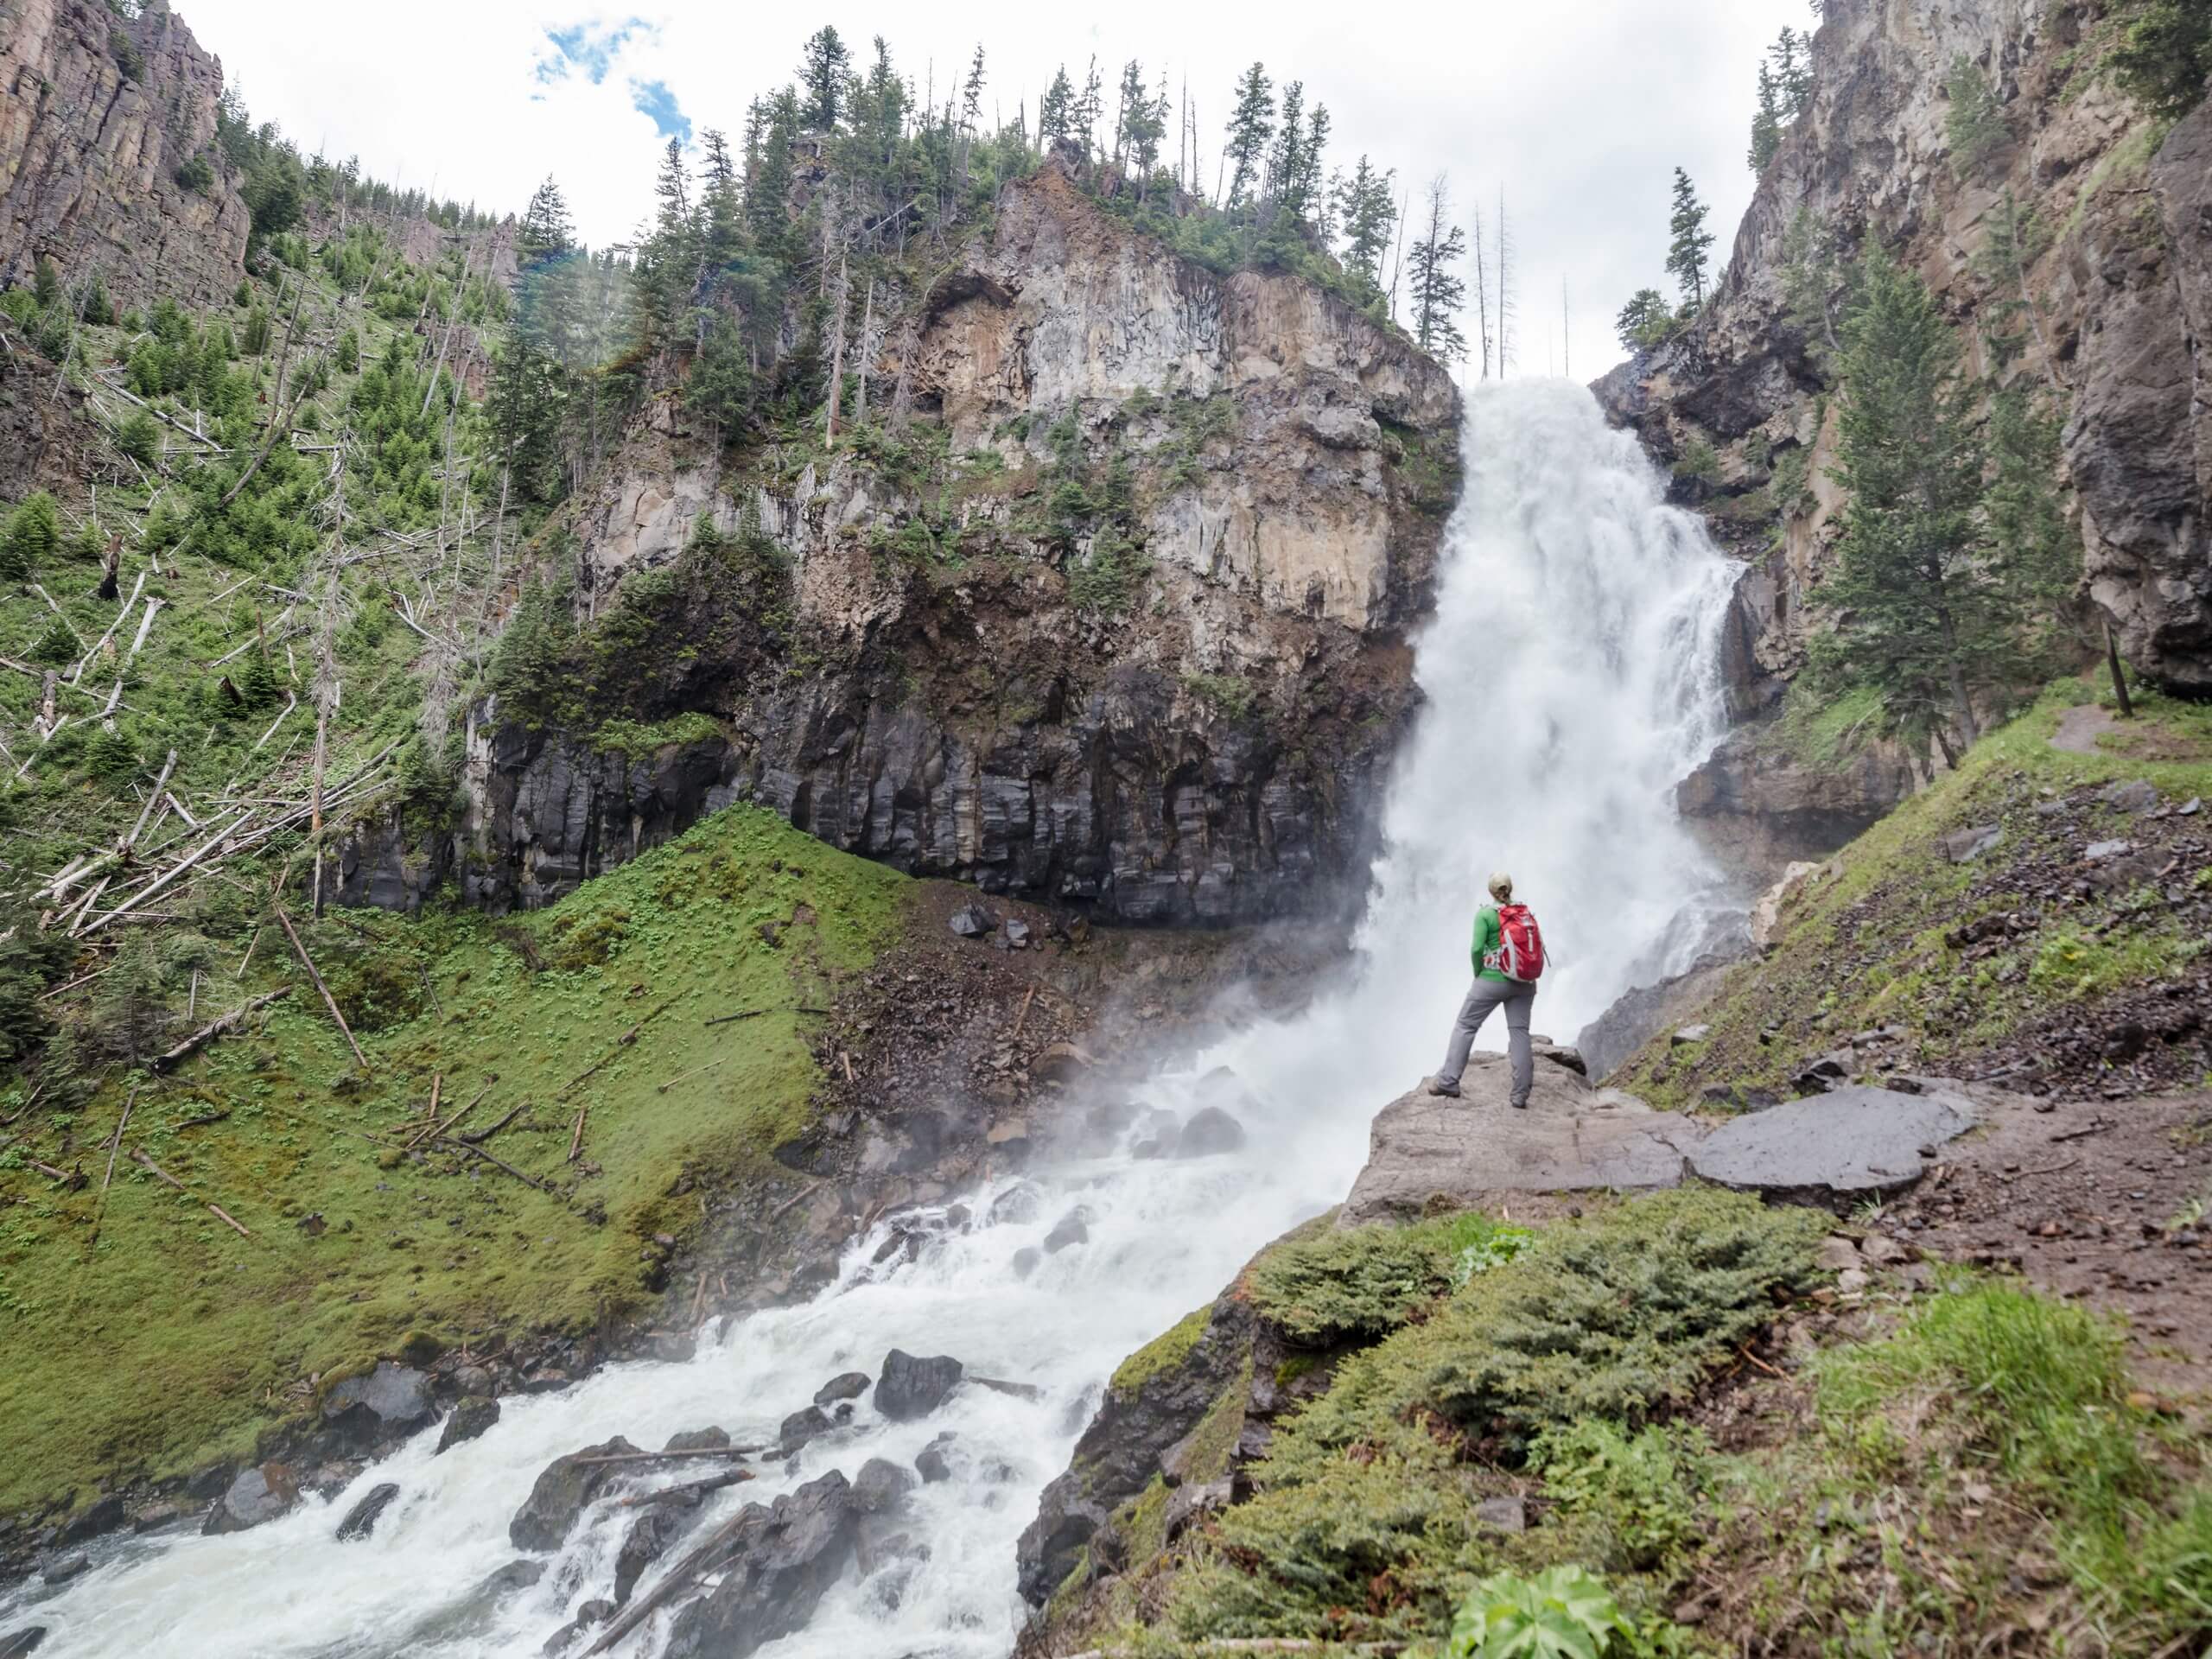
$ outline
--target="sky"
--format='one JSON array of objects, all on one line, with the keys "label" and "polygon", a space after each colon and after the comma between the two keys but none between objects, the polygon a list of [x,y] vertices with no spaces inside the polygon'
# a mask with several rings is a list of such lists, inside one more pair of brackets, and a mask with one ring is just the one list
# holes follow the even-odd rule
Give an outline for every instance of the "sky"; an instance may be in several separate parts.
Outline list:
[{"label": "sky", "polygon": [[1018,101],[1029,108],[1062,62],[1077,82],[1095,54],[1109,92],[1129,58],[1190,93],[1200,118],[1204,178],[1212,180],[1234,79],[1256,58],[1278,84],[1295,78],[1332,113],[1332,167],[1366,154],[1414,188],[1446,172],[1465,223],[1478,205],[1491,225],[1501,189],[1516,251],[1517,372],[1593,378],[1621,357],[1611,319],[1637,287],[1662,287],[1671,173],[1683,166],[1713,208],[1716,260],[1724,259],[1754,181],[1744,159],[1759,53],[1781,29],[1809,22],[1805,0],[1491,0],[1443,5],[1404,0],[1388,10],[1289,0],[1256,8],[1131,0],[1090,22],[1059,6],[981,0],[962,5],[860,3],[810,12],[765,5],[690,3],[596,10],[546,0],[385,0],[372,10],[275,0],[174,0],[175,8],[238,86],[256,122],[273,120],[307,153],[360,159],[365,174],[500,211],[519,211],[540,179],[557,177],[584,238],[595,246],[626,241],[651,209],[652,177],[668,135],[694,145],[707,128],[740,133],[747,102],[791,79],[804,37],[831,22],[862,59],[880,34],[899,67],[941,103],[981,41],[987,52],[986,109],[1010,120]]}]

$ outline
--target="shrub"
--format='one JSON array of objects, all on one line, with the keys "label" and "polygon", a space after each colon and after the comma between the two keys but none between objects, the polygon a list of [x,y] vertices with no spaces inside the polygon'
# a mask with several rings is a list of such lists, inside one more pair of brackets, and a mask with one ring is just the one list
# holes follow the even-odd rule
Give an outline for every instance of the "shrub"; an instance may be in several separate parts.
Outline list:
[{"label": "shrub", "polygon": [[82,642],[62,618],[57,616],[53,619],[47,630],[33,645],[28,654],[31,660],[58,666],[73,662],[83,648]]},{"label": "shrub", "polygon": [[126,456],[142,466],[150,467],[156,463],[160,443],[158,429],[150,415],[143,410],[137,410],[123,422],[116,435],[117,448]]},{"label": "shrub", "polygon": [[1511,1259],[1534,1238],[1528,1230],[1492,1221],[1478,1211],[1401,1228],[1384,1225],[1325,1230],[1292,1238],[1269,1250],[1253,1268],[1247,1281],[1255,1308],[1294,1341],[1313,1347],[1374,1339],[1396,1328],[1449,1290],[1465,1286],[1476,1272]]},{"label": "shrub", "polygon": [[0,537],[0,575],[20,580],[52,556],[60,546],[60,534],[58,511],[53,496],[41,490],[26,498],[10,518],[4,537]]},{"label": "shrub", "polygon": [[1586,1419],[1542,1432],[1530,1446],[1529,1465],[1543,1475],[1549,1495],[1574,1519],[1591,1529],[1609,1564],[1647,1571],[1700,1536],[1699,1506],[1703,1487],[1701,1460],[1708,1450],[1699,1431],[1649,1426],[1632,1434],[1605,1420]]},{"label": "shrub", "polygon": [[2107,60],[2122,87],[2154,113],[2174,118],[2188,112],[2202,98],[2208,78],[2212,78],[2212,10],[2196,0],[2149,0],[2129,24],[2123,39]]},{"label": "shrub", "polygon": [[205,156],[195,155],[189,157],[176,168],[174,175],[176,183],[188,192],[204,194],[211,189],[214,181],[214,173]]},{"label": "shrub", "polygon": [[1944,86],[1950,104],[1946,118],[1952,170],[1961,180],[1972,175],[1991,152],[2011,137],[1994,89],[1980,69],[1961,55],[1954,60]]},{"label": "shrub", "polygon": [[1456,1615],[1444,1651],[1448,1659],[1592,1659],[1617,1651],[1616,1640],[1631,1628],[1603,1582],[1579,1566],[1566,1565],[1548,1568],[1530,1578],[1500,1573],[1476,1585]]}]

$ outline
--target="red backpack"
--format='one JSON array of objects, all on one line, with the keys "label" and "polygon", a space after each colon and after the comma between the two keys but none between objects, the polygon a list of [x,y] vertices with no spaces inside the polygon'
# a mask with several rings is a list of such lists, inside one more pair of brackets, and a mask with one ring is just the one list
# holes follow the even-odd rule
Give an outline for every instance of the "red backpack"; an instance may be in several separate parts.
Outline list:
[{"label": "red backpack", "polygon": [[1500,944],[1494,954],[1496,965],[1511,980],[1525,984],[1538,981],[1545,964],[1544,949],[1538,924],[1526,905],[1506,904],[1499,906]]}]

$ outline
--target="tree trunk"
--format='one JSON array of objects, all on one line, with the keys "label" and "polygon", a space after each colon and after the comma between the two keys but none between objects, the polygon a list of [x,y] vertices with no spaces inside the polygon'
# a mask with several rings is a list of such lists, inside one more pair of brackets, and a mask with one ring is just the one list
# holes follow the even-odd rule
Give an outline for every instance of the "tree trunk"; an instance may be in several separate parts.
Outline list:
[{"label": "tree trunk", "polygon": [[2104,625],[2109,670],[2119,718],[2132,719],[2134,714],[2131,696],[2127,688],[2118,649],[2115,632],[2108,618]]}]

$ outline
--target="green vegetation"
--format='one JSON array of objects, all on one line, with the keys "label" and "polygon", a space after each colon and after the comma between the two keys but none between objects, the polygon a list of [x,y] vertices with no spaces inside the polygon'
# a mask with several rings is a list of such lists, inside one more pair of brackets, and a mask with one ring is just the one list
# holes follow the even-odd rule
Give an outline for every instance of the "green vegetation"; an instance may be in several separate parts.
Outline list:
[{"label": "green vegetation", "polygon": [[1762,173],[1779,147],[1788,126],[1803,115],[1809,106],[1814,88],[1811,35],[1785,26],[1763,57],[1758,73],[1757,96],[1746,161],[1754,173]]},{"label": "green vegetation", "polygon": [[[1851,1033],[1895,1023],[1908,1029],[1892,1065],[1936,1070],[2009,1043],[2034,1040],[2064,1010],[2064,1024],[2091,1019],[2099,1003],[2190,970],[2204,948],[2164,899],[2123,887],[2053,905],[2037,871],[2042,861],[2078,859],[2077,830],[2034,810],[2059,794],[2139,778],[2177,802],[2212,794],[2212,712],[2138,690],[2138,718],[2088,755],[2057,751],[2049,741],[2064,710],[2085,699],[2080,681],[2064,681],[1851,844],[1835,861],[1840,874],[1808,884],[1785,912],[1777,946],[1759,963],[1733,969],[1699,1018],[1712,1032],[1694,1052],[1649,1046],[1622,1070],[1621,1085],[1659,1104],[1689,1106],[1708,1084],[1783,1089],[1797,1067]],[[1808,761],[1841,754],[1868,727],[1868,694],[1850,703],[1789,702],[1773,731]],[[1961,828],[1994,823],[2003,839],[1971,864],[1952,863],[1941,839]],[[1958,931],[1989,912],[2019,916],[1993,948],[1978,948]]]},{"label": "green vegetation", "polygon": [[2080,553],[2055,497],[2056,427],[2018,391],[1999,393],[2002,412],[1984,437],[1975,416],[1981,390],[1961,374],[1956,342],[1924,284],[1876,248],[1859,262],[1837,364],[1844,391],[1836,478],[1848,493],[1834,571],[1815,595],[1831,621],[1814,639],[1810,673],[1816,691],[1872,689],[1882,702],[1881,732],[1921,746],[1931,739],[1953,759],[1980,734],[1976,692],[1987,702],[2044,677],[2055,665],[2058,602],[2077,575]]},{"label": "green vegetation", "polygon": [[[823,846],[765,812],[739,807],[525,919],[496,924],[472,915],[302,926],[369,1059],[364,1071],[304,985],[276,1006],[264,1031],[228,1039],[163,1080],[119,1065],[79,1100],[38,1102],[40,1157],[61,1136],[92,1182],[75,1192],[37,1173],[22,1147],[0,1154],[0,1176],[14,1202],[0,1249],[1,1387],[23,1433],[0,1478],[0,1510],[33,1505],[128,1469],[168,1474],[247,1449],[270,1420],[311,1407],[320,1379],[394,1349],[411,1332],[485,1347],[531,1331],[594,1331],[645,1305],[654,1291],[655,1235],[688,1236],[702,1215],[691,1187],[780,1179],[767,1153],[803,1128],[816,1076],[798,1009],[867,963],[897,927],[903,878]],[[482,1094],[467,1122],[480,1129],[521,1111],[488,1148],[543,1187],[438,1146],[401,1150],[420,1129],[435,1077],[448,1114]],[[101,1195],[101,1152],[130,1096],[130,1141],[188,1189],[180,1193],[127,1159]],[[289,983],[291,969],[271,929],[238,994]],[[202,1008],[234,974],[238,948],[204,955]],[[702,1018],[741,1007],[768,1016],[702,1033]],[[174,945],[148,964],[158,979],[177,972]],[[243,1239],[208,1213],[212,1201],[252,1231]],[[564,1161],[580,1111],[587,1110],[579,1160]]]},{"label": "green vegetation", "polygon": [[1135,1395],[1154,1377],[1179,1366],[1203,1337],[1213,1311],[1211,1304],[1193,1311],[1166,1332],[1122,1362],[1112,1376],[1110,1386],[1115,1393],[1128,1398]]},{"label": "green vegetation", "polygon": [[2208,79],[2212,79],[2212,13],[2198,0],[2141,0],[2133,9],[2120,41],[2106,60],[2124,88],[2154,114],[2171,119],[2188,113],[2203,97]]},{"label": "green vegetation", "polygon": [[1511,1260],[1534,1240],[1529,1231],[1472,1212],[1403,1228],[1382,1226],[1325,1230],[1294,1236],[1270,1249],[1249,1273],[1247,1285],[1255,1308],[1295,1342],[1318,1346],[1374,1340],[1401,1325],[1449,1290],[1461,1287],[1478,1273]]},{"label": "green vegetation", "polygon": [[1950,165],[1955,175],[1962,180],[1971,178],[1992,152],[2010,140],[2011,135],[1995,89],[1979,67],[1962,55],[1953,60],[1944,84],[1949,105],[1946,118]]},{"label": "green vegetation", "polygon": [[1528,1579],[1508,1572],[1484,1579],[1471,1590],[1456,1614],[1443,1653],[1446,1659],[1592,1659],[1624,1650],[1618,1639],[1633,1632],[1602,1581],[1579,1566],[1551,1567]]}]

